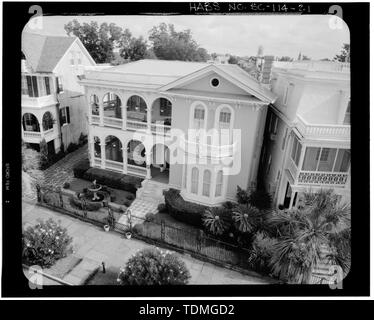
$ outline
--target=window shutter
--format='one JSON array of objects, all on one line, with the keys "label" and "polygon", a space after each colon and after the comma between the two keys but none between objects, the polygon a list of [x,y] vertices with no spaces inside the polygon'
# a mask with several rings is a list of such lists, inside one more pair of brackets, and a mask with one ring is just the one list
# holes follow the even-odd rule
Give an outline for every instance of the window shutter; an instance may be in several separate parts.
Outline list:
[{"label": "window shutter", "polygon": [[59,80],[57,76],[56,79],[56,92],[59,93],[60,92],[59,89]]},{"label": "window shutter", "polygon": [[34,96],[33,93],[32,85],[31,76],[26,76],[28,91],[29,96],[32,97]]},{"label": "window shutter", "polygon": [[60,109],[59,112],[59,118],[60,126],[64,125],[63,124],[63,118],[62,109]]},{"label": "window shutter", "polygon": [[68,106],[67,105],[66,110],[67,123],[70,124],[70,111]]}]

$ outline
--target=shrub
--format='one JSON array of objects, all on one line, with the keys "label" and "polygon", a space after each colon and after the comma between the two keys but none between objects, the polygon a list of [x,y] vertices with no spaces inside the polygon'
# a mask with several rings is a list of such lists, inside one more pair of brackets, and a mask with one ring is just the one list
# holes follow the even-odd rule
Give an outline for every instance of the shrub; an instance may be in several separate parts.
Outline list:
[{"label": "shrub", "polygon": [[79,145],[83,145],[83,144],[87,143],[87,135],[84,135],[82,131],[79,137]]},{"label": "shrub", "polygon": [[248,260],[250,267],[257,271],[265,274],[269,274],[271,272],[270,261],[274,251],[274,247],[277,242],[275,238],[268,237],[262,232],[257,232],[253,238],[251,254]]},{"label": "shrub", "polygon": [[122,285],[183,285],[187,284],[190,277],[190,274],[186,267],[184,262],[178,259],[178,257],[174,254],[156,249],[150,249],[146,248],[139,252],[129,259],[125,267],[121,269],[118,278],[119,283]]},{"label": "shrub", "polygon": [[97,168],[89,168],[83,175],[83,179],[91,181],[96,180],[100,184],[108,186],[112,188],[119,189],[130,192],[135,194],[137,189],[141,186],[142,179],[138,177],[128,176],[130,175],[119,174],[115,172],[110,171]]},{"label": "shrub", "polygon": [[30,266],[33,265],[38,265],[42,267],[49,267],[55,263],[59,259],[66,257],[72,250],[71,244],[73,239],[67,234],[67,228],[60,227],[62,226],[51,218],[44,222],[40,220],[38,224],[23,231],[23,263]]},{"label": "shrub", "polygon": [[131,201],[127,200],[126,200],[122,203],[127,207],[131,206]]},{"label": "shrub", "polygon": [[65,189],[69,189],[70,187],[70,183],[69,182],[65,182],[63,185],[64,190]]},{"label": "shrub", "polygon": [[145,217],[146,221],[149,222],[153,222],[155,219],[155,217],[153,213],[150,212],[146,214]]},{"label": "shrub", "polygon": [[166,213],[167,212],[167,208],[165,204],[164,203],[160,203],[157,208],[158,212],[162,213]]},{"label": "shrub", "polygon": [[261,210],[271,209],[270,208],[272,207],[272,199],[271,195],[264,190],[255,190],[257,191],[253,191],[250,195],[249,203],[253,206]]},{"label": "shrub", "polygon": [[228,231],[230,227],[232,222],[231,223],[230,211],[227,209],[223,207],[214,207],[206,210],[205,211],[203,215],[203,224],[207,230],[209,232],[215,235],[221,235]]},{"label": "shrub", "polygon": [[41,169],[44,169],[48,167],[49,163],[48,151],[48,147],[45,139],[43,138],[40,143],[40,165]]},{"label": "shrub", "polygon": [[73,169],[74,177],[79,178],[83,178],[86,171],[90,169],[90,164],[88,160],[89,159],[85,159],[77,163]]},{"label": "shrub", "polygon": [[182,198],[178,190],[171,188],[164,193],[165,198],[165,202],[168,213],[175,218],[175,219],[197,227],[202,228],[202,216],[204,212],[208,207],[194,203],[186,201]]},{"label": "shrub", "polygon": [[[85,207],[87,211],[97,211],[102,207],[102,203],[100,202],[95,202],[87,201],[86,199],[86,207]],[[71,205],[81,210],[83,210],[82,201],[74,197],[71,197],[70,200]]]},{"label": "shrub", "polygon": [[128,194],[126,197],[126,199],[131,201],[135,199],[135,196],[132,194]]},{"label": "shrub", "polygon": [[240,186],[237,186],[237,199],[240,204],[248,204],[250,200],[250,195],[249,191],[243,190],[245,189],[240,188]]}]

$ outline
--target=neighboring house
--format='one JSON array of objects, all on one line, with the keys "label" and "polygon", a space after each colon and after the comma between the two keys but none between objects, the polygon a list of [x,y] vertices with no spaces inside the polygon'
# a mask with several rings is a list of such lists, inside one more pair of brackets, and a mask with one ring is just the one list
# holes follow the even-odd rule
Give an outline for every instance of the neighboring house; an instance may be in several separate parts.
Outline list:
[{"label": "neighboring house", "polygon": [[[275,102],[275,96],[236,65],[154,60],[142,60],[102,70],[86,72],[80,83],[85,87],[89,125],[89,153],[91,166],[155,180],[167,186],[181,190],[181,195],[187,200],[208,205],[218,205],[227,200],[236,200],[237,185],[244,189],[255,187],[268,105]],[[208,131],[207,137],[201,132]]]},{"label": "neighboring house", "polygon": [[271,90],[278,98],[275,104],[269,108],[259,173],[259,180],[263,185],[273,196],[275,206],[281,205],[287,208],[295,206],[298,202],[302,193],[308,191],[315,192],[321,188],[332,189],[345,200],[350,199],[350,160],[351,156],[350,145],[350,63],[311,61],[296,61],[294,62],[274,62],[271,71]]},{"label": "neighboring house", "polygon": [[228,62],[230,58],[230,55],[228,54],[222,55],[224,54],[220,54],[218,55],[213,59],[207,61],[207,63],[224,64],[229,64]]},{"label": "neighboring house", "polygon": [[84,74],[85,67],[92,67],[96,65],[92,58],[78,38],[65,36],[49,36],[27,33],[22,34],[22,48],[23,58],[21,62],[22,82],[22,138],[28,146],[38,150],[40,141],[44,138],[48,145],[48,150],[51,155],[61,150],[61,141],[65,148],[71,143],[77,143],[81,134],[87,135],[87,125],[85,105],[84,88],[78,84],[78,76]]}]

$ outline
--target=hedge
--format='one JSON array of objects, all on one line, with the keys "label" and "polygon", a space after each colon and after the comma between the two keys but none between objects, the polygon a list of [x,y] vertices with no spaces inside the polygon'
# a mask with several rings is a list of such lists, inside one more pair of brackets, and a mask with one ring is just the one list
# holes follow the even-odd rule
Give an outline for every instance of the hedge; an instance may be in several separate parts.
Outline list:
[{"label": "hedge", "polygon": [[208,207],[206,206],[190,202],[184,200],[180,194],[179,190],[174,189],[170,189],[164,193],[166,207],[169,214],[177,220],[195,226],[199,228],[203,228],[202,223],[202,216],[204,212]]},{"label": "hedge", "polygon": [[142,178],[127,175],[107,170],[96,168],[90,168],[84,172],[82,178],[91,181],[96,180],[97,183],[116,189],[120,189],[135,194],[138,188],[141,187]]},{"label": "hedge", "polygon": [[[89,211],[97,211],[102,207],[102,203],[100,202],[91,202],[86,200],[86,210]],[[74,197],[73,197],[71,198],[70,199],[70,204],[75,207],[81,210],[83,210],[82,203],[82,201]]]},{"label": "hedge", "polygon": [[74,177],[79,178],[83,178],[84,173],[89,169],[90,169],[90,164],[88,159],[86,159],[79,162],[78,163],[73,169]]}]

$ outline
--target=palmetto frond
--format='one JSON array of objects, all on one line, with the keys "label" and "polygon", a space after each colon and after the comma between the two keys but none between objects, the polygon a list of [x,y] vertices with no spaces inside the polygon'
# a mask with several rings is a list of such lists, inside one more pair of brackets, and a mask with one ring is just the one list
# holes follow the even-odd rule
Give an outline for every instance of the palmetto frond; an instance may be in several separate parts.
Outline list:
[{"label": "palmetto frond", "polygon": [[207,229],[210,232],[216,235],[220,235],[222,234],[229,229],[230,225],[230,218],[229,213],[227,209],[223,207],[215,207],[208,209],[204,212],[203,217],[203,224]]},{"label": "palmetto frond", "polygon": [[260,217],[259,214],[259,210],[256,208],[251,206],[239,205],[240,206],[236,206],[233,210],[233,214],[232,218],[234,222],[235,227],[241,232],[245,233],[246,232],[251,232],[255,229],[259,222]]}]

